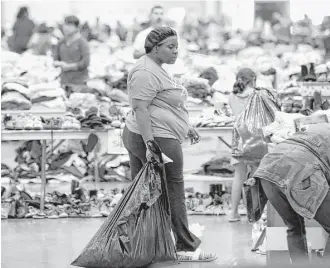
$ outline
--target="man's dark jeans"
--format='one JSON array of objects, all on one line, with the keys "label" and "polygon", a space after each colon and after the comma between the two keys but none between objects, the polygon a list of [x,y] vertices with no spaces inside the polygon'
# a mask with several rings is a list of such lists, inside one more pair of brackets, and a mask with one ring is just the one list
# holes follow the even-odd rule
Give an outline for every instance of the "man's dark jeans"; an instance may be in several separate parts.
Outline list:
[{"label": "man's dark jeans", "polygon": [[[287,242],[290,256],[293,264],[306,263],[309,261],[307,245],[305,224],[304,223],[304,218],[294,211],[287,200],[284,190],[275,184],[261,178],[261,183],[265,193],[269,201],[281,217],[288,228],[287,233]],[[323,227],[328,234],[330,234],[330,193],[329,191],[326,197],[317,211],[314,219]],[[323,258],[324,264],[330,264],[330,238],[328,238]]]},{"label": "man's dark jeans", "polygon": [[[178,140],[165,138],[155,138],[163,153],[170,158],[173,162],[165,165],[166,178],[171,209],[172,227],[176,241],[176,245],[177,251],[195,251],[199,246],[201,242],[196,236],[189,231],[185,200],[183,173],[183,154],[181,146]],[[131,175],[133,180],[146,162],[146,147],[141,135],[136,134],[130,131],[125,127],[123,134],[123,142],[126,149],[128,150],[130,159]]]}]

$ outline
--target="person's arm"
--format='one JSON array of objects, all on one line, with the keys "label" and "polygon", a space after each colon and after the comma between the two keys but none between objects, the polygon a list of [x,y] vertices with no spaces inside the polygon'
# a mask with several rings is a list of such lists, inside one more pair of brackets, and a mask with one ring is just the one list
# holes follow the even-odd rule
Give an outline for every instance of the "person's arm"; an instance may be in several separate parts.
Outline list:
[{"label": "person's arm", "polygon": [[63,68],[64,71],[78,71],[84,69],[88,67],[90,63],[90,51],[88,42],[82,39],[80,41],[80,49],[82,57],[81,60],[75,63],[65,64]]},{"label": "person's arm", "polygon": [[153,140],[154,138],[152,134],[151,121],[149,110],[150,105],[157,94],[157,89],[159,89],[159,84],[155,76],[149,72],[144,70],[140,70],[135,72],[132,76],[129,82],[130,94],[132,98],[132,109],[134,113],[140,132],[145,143],[150,140]]},{"label": "person's arm", "polygon": [[146,142],[154,139],[152,133],[151,125],[151,121],[149,111],[149,107],[151,103],[151,101],[147,101],[143,100],[133,99],[132,102],[132,108],[135,114],[137,123],[142,136],[145,143],[148,143]]}]

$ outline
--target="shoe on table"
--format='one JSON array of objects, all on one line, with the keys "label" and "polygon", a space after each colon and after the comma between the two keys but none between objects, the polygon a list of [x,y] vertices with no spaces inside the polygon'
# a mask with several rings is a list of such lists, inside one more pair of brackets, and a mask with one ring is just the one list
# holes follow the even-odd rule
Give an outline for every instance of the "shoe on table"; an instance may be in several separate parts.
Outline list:
[{"label": "shoe on table", "polygon": [[[22,117],[21,121],[22,119],[22,124],[25,124],[24,125],[23,129],[26,130],[33,130],[34,128],[34,118],[33,116],[29,114],[30,115],[27,115],[23,117]],[[23,122],[24,119],[24,123]],[[19,121],[18,122],[19,124]]]},{"label": "shoe on table", "polygon": [[40,117],[33,117],[33,130],[42,130],[43,128],[43,124]]},{"label": "shoe on table", "polygon": [[4,122],[5,129],[10,130],[15,130],[16,128],[16,120],[12,117],[7,117],[9,118],[8,120]]}]

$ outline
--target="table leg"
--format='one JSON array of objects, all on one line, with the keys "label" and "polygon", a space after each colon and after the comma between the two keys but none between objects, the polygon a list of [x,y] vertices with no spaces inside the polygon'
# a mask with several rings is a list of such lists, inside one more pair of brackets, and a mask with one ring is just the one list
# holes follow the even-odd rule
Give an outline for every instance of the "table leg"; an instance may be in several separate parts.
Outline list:
[{"label": "table leg", "polygon": [[225,140],[223,137],[219,136],[218,135],[218,139],[230,149],[231,149],[231,145],[226,141]]},{"label": "table leg", "polygon": [[42,148],[41,165],[41,178],[42,182],[41,193],[41,197],[40,212],[43,213],[44,213],[45,194],[46,190],[46,140],[43,140],[42,143]]},{"label": "table leg", "polygon": [[95,154],[94,165],[94,174],[95,178],[96,188],[98,188],[100,180],[99,173],[99,156],[100,148],[100,144],[98,143],[95,148],[94,150]]}]

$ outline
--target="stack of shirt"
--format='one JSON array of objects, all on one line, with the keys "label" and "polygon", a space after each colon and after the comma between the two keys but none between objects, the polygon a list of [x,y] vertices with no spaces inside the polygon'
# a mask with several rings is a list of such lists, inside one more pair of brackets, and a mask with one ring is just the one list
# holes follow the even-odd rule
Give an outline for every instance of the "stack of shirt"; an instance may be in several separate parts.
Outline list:
[{"label": "stack of shirt", "polygon": [[28,110],[30,109],[32,104],[31,103],[29,95],[29,90],[27,87],[15,82],[13,82],[3,83],[1,97],[2,98],[1,103],[1,109],[4,110]]},{"label": "stack of shirt", "polygon": [[31,101],[33,105],[31,110],[42,110],[46,109],[57,110],[66,110],[65,101],[65,91],[56,84],[58,83],[45,83],[41,84],[37,84],[29,87],[30,91]]}]

